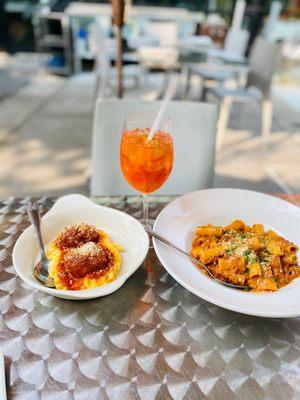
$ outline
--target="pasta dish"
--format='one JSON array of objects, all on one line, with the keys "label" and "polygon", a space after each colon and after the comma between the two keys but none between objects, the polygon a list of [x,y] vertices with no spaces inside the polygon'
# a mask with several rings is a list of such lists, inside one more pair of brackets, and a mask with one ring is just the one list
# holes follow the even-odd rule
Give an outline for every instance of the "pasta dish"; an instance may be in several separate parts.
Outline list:
[{"label": "pasta dish", "polygon": [[[235,220],[229,225],[224,227],[212,225],[198,226],[195,232],[196,236],[192,244],[191,255],[206,265],[215,277],[224,281],[239,285],[247,286],[253,291],[275,291],[291,282],[293,280],[300,276],[300,268],[297,261],[297,246],[289,241],[280,236],[272,230],[265,231],[263,224],[256,224],[249,226],[240,220]],[[199,267],[202,271],[207,274],[206,269]]]}]

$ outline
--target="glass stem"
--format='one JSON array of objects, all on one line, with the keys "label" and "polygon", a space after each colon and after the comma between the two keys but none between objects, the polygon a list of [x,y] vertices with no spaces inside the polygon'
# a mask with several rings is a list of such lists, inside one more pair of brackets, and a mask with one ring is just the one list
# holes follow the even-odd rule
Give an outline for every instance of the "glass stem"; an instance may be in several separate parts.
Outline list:
[{"label": "glass stem", "polygon": [[148,218],[149,200],[149,196],[147,194],[143,194],[142,196],[143,206],[143,222],[144,226],[147,226],[148,224]]}]

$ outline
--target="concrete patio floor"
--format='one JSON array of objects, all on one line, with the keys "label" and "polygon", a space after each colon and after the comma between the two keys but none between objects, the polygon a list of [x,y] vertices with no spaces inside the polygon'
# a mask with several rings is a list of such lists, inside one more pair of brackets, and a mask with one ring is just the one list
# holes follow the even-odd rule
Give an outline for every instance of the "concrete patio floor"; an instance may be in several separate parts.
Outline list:
[{"label": "concrete patio floor", "polygon": [[[37,72],[37,67],[27,81],[23,79],[20,85],[0,102],[0,197],[14,196],[57,195],[74,192],[88,193],[88,180],[90,169],[90,156],[94,84],[94,76],[90,73],[66,79]],[[241,122],[238,108],[233,109],[223,146],[217,151],[214,187],[234,187],[258,190],[264,192],[282,192],[283,190],[300,193],[300,85],[275,82],[272,94],[274,102],[274,117],[273,130],[268,151],[261,146],[260,135],[260,113],[258,109],[249,106],[244,113],[244,118]],[[155,97],[159,91],[163,76],[154,73],[143,86],[126,91],[126,97],[150,99]],[[192,87],[196,90],[199,83],[195,80]],[[0,74],[0,92],[3,87]]]}]

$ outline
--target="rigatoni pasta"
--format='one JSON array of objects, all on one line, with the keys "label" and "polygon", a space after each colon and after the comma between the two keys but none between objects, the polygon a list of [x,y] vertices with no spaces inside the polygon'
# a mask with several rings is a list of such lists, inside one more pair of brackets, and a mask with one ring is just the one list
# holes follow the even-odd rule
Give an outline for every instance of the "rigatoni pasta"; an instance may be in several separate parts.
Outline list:
[{"label": "rigatoni pasta", "polygon": [[[190,253],[194,257],[198,259],[207,266],[216,277],[224,281],[231,283],[248,286],[254,291],[275,291],[291,282],[293,280],[300,276],[300,269],[297,259],[297,246],[289,241],[285,239],[272,230],[265,231],[263,224],[246,225],[242,220],[236,220],[224,227],[211,225],[198,226],[195,232],[195,236]],[[200,267],[201,270],[206,273],[205,269]]]}]

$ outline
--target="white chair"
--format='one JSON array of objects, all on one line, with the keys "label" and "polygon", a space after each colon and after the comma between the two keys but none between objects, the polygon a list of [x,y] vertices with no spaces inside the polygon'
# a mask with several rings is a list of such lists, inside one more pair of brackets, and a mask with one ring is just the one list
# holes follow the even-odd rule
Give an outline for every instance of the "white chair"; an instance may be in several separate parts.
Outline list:
[{"label": "white chair", "polygon": [[[210,187],[212,183],[214,168],[215,142],[216,131],[217,109],[215,105],[192,102],[178,102],[174,101],[169,104],[167,112],[171,118],[171,131],[174,141],[175,155],[173,171],[168,181],[157,193],[162,194],[179,194],[191,191]],[[125,180],[120,169],[119,150],[124,118],[129,112],[138,111],[148,111],[156,113],[160,106],[160,102],[131,101],[121,100],[102,101],[98,100],[95,107],[92,146],[92,167],[91,196],[106,195],[128,195],[137,193]]]},{"label": "white chair", "polygon": [[206,95],[209,88],[209,82],[214,84],[219,83],[225,84],[224,83],[229,80],[235,80],[237,83],[240,78],[240,73],[236,70],[225,69],[221,67],[212,65],[213,66],[207,65],[201,65],[191,66],[188,70],[188,77],[187,92],[189,89],[191,76],[194,75],[200,77],[201,81],[202,90],[201,95],[201,101],[206,101]]},{"label": "white chair", "polygon": [[[224,49],[212,50],[208,53],[210,58],[216,58],[228,63],[244,63],[245,59],[244,54],[245,54],[249,38],[249,31],[238,29],[229,29],[225,42]],[[216,82],[223,83],[229,80],[239,81],[240,77],[238,70],[231,70],[226,66],[213,63],[205,65],[199,65],[191,66],[189,70],[189,75],[196,75],[200,77],[202,81],[202,91],[201,100],[205,101],[207,90],[208,82]]]},{"label": "white chair", "polygon": [[230,111],[232,103],[244,104],[255,103],[259,104],[262,108],[262,140],[267,143],[270,135],[272,123],[272,103],[270,97],[270,92],[273,75],[280,59],[281,45],[276,43],[272,43],[258,36],[255,42],[252,49],[249,60],[249,71],[245,87],[239,87],[235,89],[228,88],[221,86],[210,89],[210,92],[216,96],[220,102],[220,112],[218,124],[218,148],[221,145],[228,121],[230,115]]},{"label": "white chair", "polygon": [[218,58],[226,62],[233,63],[245,62],[245,54],[247,47],[249,39],[249,31],[240,29],[229,29],[225,39],[224,49],[212,49],[208,55],[212,58]]},{"label": "white chair", "polygon": [[153,21],[149,20],[144,22],[143,26],[140,26],[140,33],[128,37],[128,46],[137,50],[141,47],[148,46],[174,46],[177,42],[179,34],[179,23],[171,21]]},{"label": "white chair", "polygon": [[245,61],[244,57],[249,39],[249,31],[241,29],[246,7],[246,0],[236,0],[235,3],[233,17],[231,23],[231,28],[229,29],[225,39],[224,49],[220,50],[211,50],[210,56],[214,58],[219,58],[226,62],[232,63]]},{"label": "white chair", "polygon": [[141,64],[146,68],[158,68],[167,69],[174,68],[178,67],[178,63],[179,53],[177,49],[172,47],[142,46],[137,51],[138,58]]},{"label": "white chair", "polygon": [[180,55],[180,60],[184,67],[197,62],[202,62],[207,59],[207,55],[212,45],[212,40],[209,36],[203,35],[199,36],[191,35],[182,38],[178,40],[177,48],[179,49]]},{"label": "white chair", "polygon": [[151,37],[157,40],[160,46],[171,46],[176,44],[178,39],[179,31],[179,25],[177,22],[169,21],[164,22],[162,21],[147,21],[144,27],[144,32],[145,36]]},{"label": "white chair", "polygon": [[212,50],[210,56],[214,58],[219,58],[226,62],[234,63],[237,62],[244,62],[245,58],[244,57],[249,39],[249,32],[242,29],[242,24],[245,12],[246,6],[246,0],[236,0],[235,3],[233,15],[230,28],[226,36],[224,45],[224,49],[220,50]]}]

